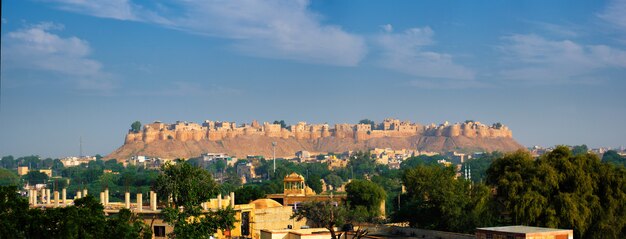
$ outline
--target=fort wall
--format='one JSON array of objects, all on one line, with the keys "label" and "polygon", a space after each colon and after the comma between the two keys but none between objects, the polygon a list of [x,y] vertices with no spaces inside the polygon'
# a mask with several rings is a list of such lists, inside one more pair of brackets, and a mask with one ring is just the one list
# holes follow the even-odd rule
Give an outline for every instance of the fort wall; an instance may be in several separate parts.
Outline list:
[{"label": "fort wall", "polygon": [[218,141],[228,138],[234,138],[244,135],[258,135],[273,138],[294,138],[300,140],[312,140],[329,137],[344,138],[351,138],[357,141],[364,141],[375,138],[396,137],[427,136],[437,136],[452,137],[463,136],[471,138],[512,138],[512,132],[505,126],[498,123],[491,126],[471,121],[449,125],[448,121],[439,125],[432,124],[425,126],[417,123],[403,122],[396,119],[386,119],[374,128],[369,124],[335,124],[333,128],[326,124],[308,124],[304,122],[300,122],[287,128],[282,128],[280,124],[265,123],[261,124],[254,120],[251,124],[243,124],[239,126],[234,122],[206,121],[201,124],[179,121],[173,124],[168,124],[157,122],[146,124],[140,132],[129,131],[125,138],[125,143],[140,142],[148,143],[159,140],[198,141],[206,140],[211,141]]}]

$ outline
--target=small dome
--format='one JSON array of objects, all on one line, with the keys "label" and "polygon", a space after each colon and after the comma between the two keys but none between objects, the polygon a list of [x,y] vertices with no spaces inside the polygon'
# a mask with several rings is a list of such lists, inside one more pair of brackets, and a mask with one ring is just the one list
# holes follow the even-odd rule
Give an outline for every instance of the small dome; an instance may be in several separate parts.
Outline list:
[{"label": "small dome", "polygon": [[256,209],[261,209],[278,207],[282,207],[282,205],[276,201],[271,199],[258,199],[250,203],[254,204]]}]

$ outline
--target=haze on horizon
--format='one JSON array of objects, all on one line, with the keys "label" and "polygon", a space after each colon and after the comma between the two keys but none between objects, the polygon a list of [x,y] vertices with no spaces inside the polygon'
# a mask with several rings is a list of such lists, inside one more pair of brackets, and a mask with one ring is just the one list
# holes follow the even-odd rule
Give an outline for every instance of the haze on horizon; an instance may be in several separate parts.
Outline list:
[{"label": "haze on horizon", "polygon": [[388,116],[424,124],[473,120],[489,124],[500,122],[508,126],[520,144],[550,146],[558,144],[618,147],[626,144],[626,0],[576,1],[561,0],[549,1],[382,1],[378,2],[317,0],[227,1],[171,1],[117,0],[113,1],[27,0],[2,0],[0,119],[0,155],[56,157],[78,155],[81,136],[85,155],[107,154],[120,146],[131,123],[137,119],[144,124],[157,120],[165,122],[214,120],[243,122],[285,120],[289,125],[304,121],[312,123],[355,123],[365,118],[379,122]]}]

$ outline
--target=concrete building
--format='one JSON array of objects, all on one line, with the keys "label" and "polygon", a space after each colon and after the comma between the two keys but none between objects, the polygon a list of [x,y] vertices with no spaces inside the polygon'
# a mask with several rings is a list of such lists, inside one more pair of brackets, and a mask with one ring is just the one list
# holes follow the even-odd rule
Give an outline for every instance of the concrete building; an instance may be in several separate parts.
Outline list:
[{"label": "concrete building", "polygon": [[477,239],[573,239],[573,230],[569,229],[564,229],[544,228],[540,227],[518,226],[504,226],[501,227],[477,228],[475,234]]},{"label": "concrete building", "polygon": [[52,177],[52,170],[50,169],[40,169],[39,172],[47,175],[49,178]]},{"label": "concrete building", "polygon": [[96,157],[92,157],[86,156],[84,157],[68,157],[60,159],[61,163],[65,166],[63,167],[73,167],[78,166],[84,163],[87,164],[91,161],[95,161],[96,159]]},{"label": "concrete building", "polygon": [[261,234],[260,238],[263,239],[327,239],[331,237],[331,235],[328,229],[322,228],[310,228],[306,229],[293,229],[271,230],[261,230]]},{"label": "concrete building", "polygon": [[17,170],[18,171],[18,175],[21,176],[28,174],[29,170],[28,166],[19,166]]}]

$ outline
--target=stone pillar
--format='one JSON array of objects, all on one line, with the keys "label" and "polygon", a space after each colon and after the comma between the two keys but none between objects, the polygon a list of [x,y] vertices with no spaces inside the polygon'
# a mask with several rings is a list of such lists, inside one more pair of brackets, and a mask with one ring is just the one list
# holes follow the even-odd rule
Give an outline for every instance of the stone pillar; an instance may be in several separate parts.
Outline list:
[{"label": "stone pillar", "polygon": [[157,200],[156,196],[157,196],[155,192],[151,191],[150,194],[150,207],[152,211],[156,211],[157,209]]},{"label": "stone pillar", "polygon": [[45,202],[45,189],[41,189],[41,194],[40,198],[41,204],[44,204]]},{"label": "stone pillar", "polygon": [[137,210],[138,212],[142,212],[142,195],[143,194],[139,193],[137,195],[137,206],[136,204]]},{"label": "stone pillar", "polygon": [[126,209],[130,209],[130,194],[129,192],[125,192],[125,207]]},{"label": "stone pillar", "polygon": [[104,192],[100,192],[100,201],[103,206],[106,206],[105,201],[105,199]]},{"label": "stone pillar", "polygon": [[202,202],[201,205],[204,211],[205,209],[205,211],[208,210],[207,203],[208,202]]},{"label": "stone pillar", "polygon": [[109,191],[107,187],[104,192],[104,205],[108,205],[109,203]]},{"label": "stone pillar", "polygon": [[32,196],[33,198],[32,197],[33,206],[37,206],[37,191],[38,190],[34,189],[32,191]]},{"label": "stone pillar", "polygon": [[29,200],[29,205],[32,205],[30,206],[34,205],[33,200],[33,190],[31,189],[28,190]]},{"label": "stone pillar", "polygon": [[85,189],[83,189],[82,197],[86,197],[88,195],[88,191],[85,187]]},{"label": "stone pillar", "polygon": [[218,194],[218,199],[217,197],[218,203],[218,209],[221,209],[222,207],[222,195],[220,194]]},{"label": "stone pillar", "polygon": [[46,205],[51,205],[51,193],[50,189],[46,189]]},{"label": "stone pillar", "polygon": [[62,203],[63,205],[67,205],[67,199],[66,188],[63,188],[62,191]]},{"label": "stone pillar", "polygon": [[54,206],[55,208],[59,207],[59,193],[58,191],[54,191]]},{"label": "stone pillar", "polygon": [[230,192],[230,204],[231,208],[235,209],[234,208],[235,204],[235,194],[234,192]]},{"label": "stone pillar", "polygon": [[74,200],[79,199],[82,197],[82,194],[80,190],[78,192],[77,190],[76,197],[75,195]]}]

